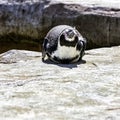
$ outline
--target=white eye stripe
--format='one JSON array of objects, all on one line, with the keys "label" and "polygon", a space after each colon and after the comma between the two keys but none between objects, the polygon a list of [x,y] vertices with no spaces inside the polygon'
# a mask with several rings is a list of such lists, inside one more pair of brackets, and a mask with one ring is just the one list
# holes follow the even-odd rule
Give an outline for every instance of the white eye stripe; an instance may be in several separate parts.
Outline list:
[{"label": "white eye stripe", "polygon": [[69,37],[65,36],[66,41],[70,41],[71,42],[75,40],[75,36],[71,37],[73,38],[67,38]]}]

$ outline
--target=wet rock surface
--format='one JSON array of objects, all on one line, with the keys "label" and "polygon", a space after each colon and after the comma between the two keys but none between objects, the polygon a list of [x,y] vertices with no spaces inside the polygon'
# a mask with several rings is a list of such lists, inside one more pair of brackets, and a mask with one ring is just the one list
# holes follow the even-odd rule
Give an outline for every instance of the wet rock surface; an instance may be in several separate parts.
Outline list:
[{"label": "wet rock surface", "polygon": [[63,119],[72,120],[110,120],[120,120],[120,59],[120,46],[116,47],[106,48],[97,49],[86,51],[86,55],[82,58],[84,60],[79,63],[65,65],[59,64],[54,64],[47,60],[44,64],[41,60],[41,53],[37,52],[27,51],[12,50],[7,52],[0,55],[0,119],[3,120],[11,120],[9,119],[16,120],[41,120],[39,119],[48,120],[65,120]]},{"label": "wet rock surface", "polygon": [[105,46],[120,45],[120,34],[119,36],[120,30],[120,5],[119,7],[120,1],[118,0],[78,0],[72,1],[74,0],[68,0],[64,1],[62,0],[4,0],[0,0],[0,43],[1,45],[1,41],[5,41],[7,38],[9,42],[11,41],[16,42],[26,42],[26,39],[29,42],[33,41],[37,43],[42,42],[47,32],[54,26],[61,24],[65,24],[73,26],[75,26],[83,36],[87,39],[88,43],[87,47],[90,48]]}]

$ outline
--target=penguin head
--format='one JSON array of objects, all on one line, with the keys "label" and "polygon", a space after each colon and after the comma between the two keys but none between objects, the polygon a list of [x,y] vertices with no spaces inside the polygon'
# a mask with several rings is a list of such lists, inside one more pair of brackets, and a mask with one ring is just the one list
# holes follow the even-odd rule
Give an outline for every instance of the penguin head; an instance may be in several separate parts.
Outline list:
[{"label": "penguin head", "polygon": [[66,29],[63,33],[64,36],[66,41],[71,42],[72,42],[76,39],[75,38],[77,35],[76,31],[73,29]]},{"label": "penguin head", "polygon": [[64,30],[60,36],[60,45],[63,46],[75,47],[78,41],[78,35],[75,29],[73,28],[68,28]]}]

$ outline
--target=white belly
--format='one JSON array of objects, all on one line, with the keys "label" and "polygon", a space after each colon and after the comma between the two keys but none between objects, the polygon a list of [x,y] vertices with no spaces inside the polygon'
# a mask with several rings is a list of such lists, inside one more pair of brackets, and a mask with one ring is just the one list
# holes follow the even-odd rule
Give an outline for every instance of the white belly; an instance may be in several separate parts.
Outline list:
[{"label": "white belly", "polygon": [[58,49],[52,54],[52,57],[59,57],[61,59],[67,59],[76,57],[78,55],[79,56],[80,55],[80,51],[76,50],[76,48],[75,47],[71,47],[61,46],[58,45]]}]

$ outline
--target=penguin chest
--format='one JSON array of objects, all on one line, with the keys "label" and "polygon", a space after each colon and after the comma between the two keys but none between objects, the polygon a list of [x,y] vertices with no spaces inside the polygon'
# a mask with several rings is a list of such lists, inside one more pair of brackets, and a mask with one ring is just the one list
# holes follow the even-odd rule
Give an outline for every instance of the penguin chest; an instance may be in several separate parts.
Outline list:
[{"label": "penguin chest", "polygon": [[76,47],[65,46],[61,46],[59,44],[57,50],[53,52],[52,56],[53,58],[56,57],[62,60],[63,59],[70,59],[75,58],[75,57],[80,55],[80,51],[76,50]]}]

